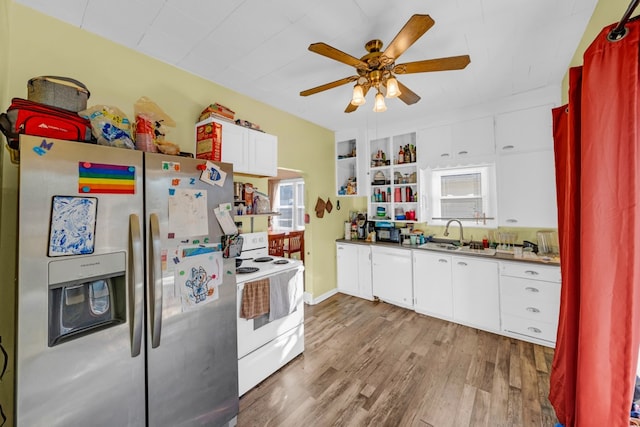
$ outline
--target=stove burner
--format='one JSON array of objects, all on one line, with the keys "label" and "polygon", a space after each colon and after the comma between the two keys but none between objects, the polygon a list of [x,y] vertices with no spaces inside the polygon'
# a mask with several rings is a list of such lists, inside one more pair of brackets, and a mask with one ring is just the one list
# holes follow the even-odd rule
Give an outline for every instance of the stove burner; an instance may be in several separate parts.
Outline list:
[{"label": "stove burner", "polygon": [[281,260],[277,260],[272,263],[274,264],[285,264],[289,263],[289,261],[285,259],[279,259]]},{"label": "stove burner", "polygon": [[237,268],[236,269],[236,274],[244,274],[253,273],[260,270],[256,267],[239,267]]},{"label": "stove burner", "polygon": [[252,260],[255,262],[268,262],[273,260],[273,258],[271,257],[259,257]]}]

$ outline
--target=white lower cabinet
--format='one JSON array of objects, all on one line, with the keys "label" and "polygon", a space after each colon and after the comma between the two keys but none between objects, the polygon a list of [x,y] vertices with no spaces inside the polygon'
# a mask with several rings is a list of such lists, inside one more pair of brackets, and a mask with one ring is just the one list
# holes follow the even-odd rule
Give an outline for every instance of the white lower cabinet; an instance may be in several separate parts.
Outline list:
[{"label": "white lower cabinet", "polygon": [[453,313],[454,321],[471,326],[490,331],[500,332],[500,311],[498,261],[478,260],[471,257],[461,257],[453,256],[452,261]]},{"label": "white lower cabinet", "polygon": [[472,256],[459,256],[419,249],[415,250],[362,244],[352,244],[339,242],[337,246],[337,283],[339,292],[371,300],[375,297],[389,303],[414,310],[419,313],[431,316],[542,345],[555,347],[560,303],[560,267],[527,262],[490,260]]},{"label": "white lower cabinet", "polygon": [[371,249],[368,245],[337,243],[337,286],[339,292],[366,299],[373,300],[372,286]]},{"label": "white lower cabinet", "polygon": [[386,302],[396,305],[408,308],[413,309],[412,268],[412,259],[410,250],[374,246],[371,248],[372,254],[372,265],[373,295]]},{"label": "white lower cabinet", "polygon": [[414,308],[416,312],[448,320],[453,319],[453,296],[452,283],[451,256],[430,252],[413,250],[413,274]]},{"label": "white lower cabinet", "polygon": [[502,331],[522,339],[549,346],[555,346],[560,304],[560,268],[555,266],[542,266],[520,263],[502,262],[500,266],[500,284]]}]

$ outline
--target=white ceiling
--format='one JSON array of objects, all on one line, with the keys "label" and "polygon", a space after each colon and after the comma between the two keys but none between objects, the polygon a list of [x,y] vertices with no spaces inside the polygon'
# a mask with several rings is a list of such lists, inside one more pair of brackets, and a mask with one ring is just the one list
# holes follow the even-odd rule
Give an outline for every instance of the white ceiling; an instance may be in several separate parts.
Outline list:
[{"label": "white ceiling", "polygon": [[[412,0],[396,1],[374,0],[225,0],[14,0],[20,3],[185,70],[319,125],[335,130],[419,120],[434,114],[478,104],[560,83],[598,0]],[[387,100],[388,110],[383,113],[372,113],[374,91],[368,94],[366,104],[350,115],[343,112],[350,100],[352,85],[348,84],[306,97],[299,96],[300,91],[356,74],[352,67],[308,51],[309,43],[323,42],[358,58],[366,53],[364,46],[368,40],[379,38],[387,45],[414,13],[429,14],[436,24],[401,56],[397,63],[468,54],[472,62],[463,70],[403,75],[398,79],[422,98],[418,103],[408,106],[398,99]]]}]

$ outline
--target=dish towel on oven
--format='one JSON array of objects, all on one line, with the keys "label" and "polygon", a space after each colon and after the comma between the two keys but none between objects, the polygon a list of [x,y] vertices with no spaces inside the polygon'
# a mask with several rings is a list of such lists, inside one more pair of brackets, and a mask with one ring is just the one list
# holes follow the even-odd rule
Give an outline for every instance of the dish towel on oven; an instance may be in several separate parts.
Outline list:
[{"label": "dish towel on oven", "polygon": [[295,275],[297,270],[280,273],[270,277],[270,300],[269,321],[273,321],[292,313],[296,310],[297,291]]},{"label": "dish towel on oven", "polygon": [[269,279],[259,280],[245,283],[242,296],[240,315],[241,318],[252,319],[268,313],[270,309],[270,286]]}]

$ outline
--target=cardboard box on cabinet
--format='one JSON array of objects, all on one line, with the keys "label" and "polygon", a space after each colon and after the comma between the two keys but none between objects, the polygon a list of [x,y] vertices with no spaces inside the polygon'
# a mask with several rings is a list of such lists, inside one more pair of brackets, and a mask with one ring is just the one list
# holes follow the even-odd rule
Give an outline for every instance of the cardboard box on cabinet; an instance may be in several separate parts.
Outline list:
[{"label": "cardboard box on cabinet", "polygon": [[208,123],[197,125],[196,132],[196,158],[214,161],[222,161],[222,125],[213,121]]}]

